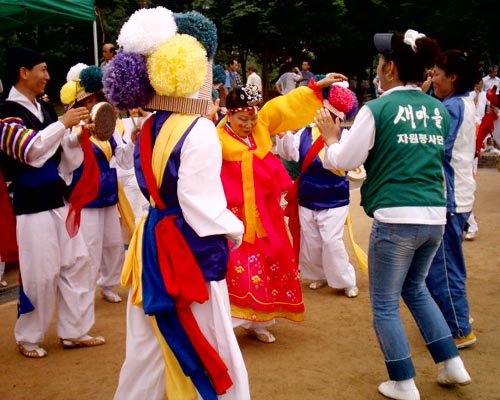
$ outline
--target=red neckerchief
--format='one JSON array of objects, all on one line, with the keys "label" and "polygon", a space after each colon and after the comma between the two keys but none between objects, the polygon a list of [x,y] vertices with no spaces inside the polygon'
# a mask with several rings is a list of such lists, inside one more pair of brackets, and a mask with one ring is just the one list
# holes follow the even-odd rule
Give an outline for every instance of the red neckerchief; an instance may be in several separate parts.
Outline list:
[{"label": "red neckerchief", "polygon": [[232,137],[244,144],[248,146],[250,150],[255,150],[257,147],[256,143],[253,137],[253,134],[250,134],[248,137],[250,144],[248,143],[243,139],[234,133],[234,132],[227,121],[224,126],[224,130]]}]

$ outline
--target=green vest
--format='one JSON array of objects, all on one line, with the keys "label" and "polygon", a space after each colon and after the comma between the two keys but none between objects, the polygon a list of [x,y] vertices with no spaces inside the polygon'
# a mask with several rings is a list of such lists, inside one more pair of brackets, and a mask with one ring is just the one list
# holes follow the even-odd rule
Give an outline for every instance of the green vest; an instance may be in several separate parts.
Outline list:
[{"label": "green vest", "polygon": [[436,99],[417,90],[399,90],[366,103],[374,115],[376,134],[373,148],[369,152],[368,157],[364,164],[368,176],[361,187],[361,204],[371,218],[377,209],[397,207],[446,207],[446,201],[444,191],[444,175],[443,171],[444,143],[450,124],[449,115],[444,106]]}]

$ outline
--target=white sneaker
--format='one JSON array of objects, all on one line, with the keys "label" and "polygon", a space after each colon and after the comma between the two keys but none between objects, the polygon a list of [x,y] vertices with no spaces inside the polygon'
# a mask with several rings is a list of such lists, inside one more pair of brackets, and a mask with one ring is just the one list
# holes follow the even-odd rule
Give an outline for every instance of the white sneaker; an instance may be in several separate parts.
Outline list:
[{"label": "white sneaker", "polygon": [[469,240],[470,241],[474,239],[475,238],[476,232],[466,232],[465,236],[464,237],[465,240]]},{"label": "white sneaker", "polygon": [[386,397],[391,399],[400,400],[420,400],[420,395],[418,390],[416,387],[412,389],[405,391],[396,388],[397,381],[388,381],[380,384],[378,388],[379,392]]},{"label": "white sneaker", "polygon": [[466,385],[471,383],[471,378],[464,366],[450,370],[446,369],[443,364],[439,369],[439,373],[437,378],[437,382],[442,385],[445,386],[462,385],[460,386]]}]

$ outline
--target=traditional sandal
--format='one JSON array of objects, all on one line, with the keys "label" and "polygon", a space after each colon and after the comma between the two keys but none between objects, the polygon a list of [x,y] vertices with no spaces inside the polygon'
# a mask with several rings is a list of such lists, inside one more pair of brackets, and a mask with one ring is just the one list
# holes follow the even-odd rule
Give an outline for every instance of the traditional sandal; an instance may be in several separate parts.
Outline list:
[{"label": "traditional sandal", "polygon": [[319,289],[327,285],[327,282],[323,280],[319,280],[321,281],[314,281],[310,283],[309,288],[314,290]]},{"label": "traditional sandal", "polygon": [[272,343],[276,341],[275,337],[267,330],[263,328],[252,328],[247,330],[248,335],[249,335],[264,343]]},{"label": "traditional sandal", "polygon": [[351,298],[357,297],[359,293],[359,290],[357,286],[353,286],[353,287],[346,288],[344,289],[345,295],[346,297]]},{"label": "traditional sandal", "polygon": [[122,298],[115,292],[111,290],[103,290],[102,292],[102,296],[105,301],[112,303],[118,303],[122,302]]},{"label": "traditional sandal", "polygon": [[84,339],[60,339],[60,341],[63,346],[63,348],[68,349],[78,348],[85,347],[93,347],[103,345],[107,342],[103,336],[91,337]]},{"label": "traditional sandal", "polygon": [[34,347],[30,349],[25,346],[22,342],[18,342],[17,344],[18,348],[22,355],[23,355],[28,358],[42,358],[46,356],[47,356],[47,351],[41,347],[35,344],[31,346],[33,346]]}]

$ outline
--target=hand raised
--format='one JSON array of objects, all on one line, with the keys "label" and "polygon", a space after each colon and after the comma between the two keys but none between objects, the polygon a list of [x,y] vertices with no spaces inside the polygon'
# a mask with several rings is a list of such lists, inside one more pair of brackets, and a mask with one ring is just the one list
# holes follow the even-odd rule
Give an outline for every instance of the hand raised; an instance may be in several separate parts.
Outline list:
[{"label": "hand raised", "polygon": [[77,125],[83,120],[87,120],[89,117],[89,111],[84,107],[79,107],[77,108],[71,108],[64,114],[60,118],[60,122],[62,122],[65,128],[69,128],[73,126]]}]

